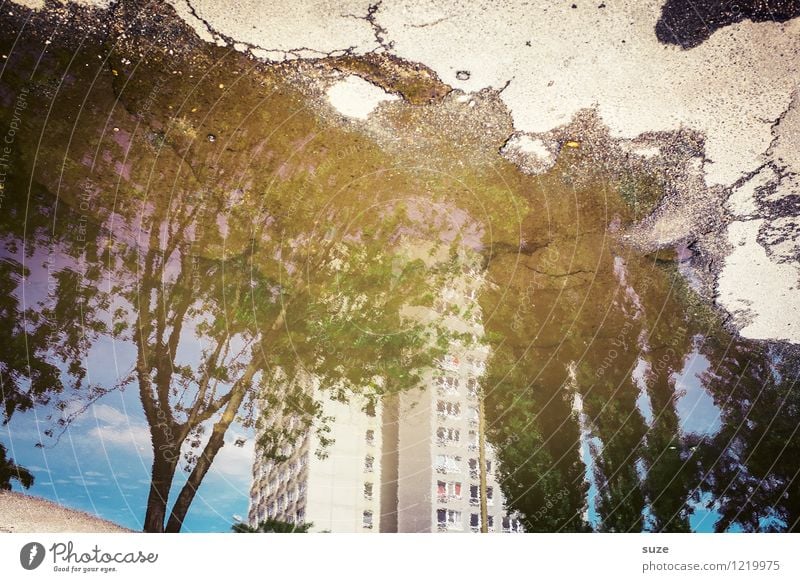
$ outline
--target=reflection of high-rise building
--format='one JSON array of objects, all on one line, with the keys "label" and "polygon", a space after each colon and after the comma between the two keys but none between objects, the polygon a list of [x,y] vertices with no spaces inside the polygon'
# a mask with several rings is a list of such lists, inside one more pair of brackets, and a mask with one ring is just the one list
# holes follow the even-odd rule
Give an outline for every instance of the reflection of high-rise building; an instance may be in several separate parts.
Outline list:
[{"label": "reflection of high-rise building", "polygon": [[[252,525],[269,518],[292,522],[312,522],[314,531],[351,532],[459,532],[480,531],[479,382],[487,357],[486,348],[477,341],[482,333],[476,299],[479,277],[467,272],[460,282],[446,290],[434,308],[449,329],[472,336],[475,342],[455,345],[437,367],[426,374],[423,387],[386,398],[379,407],[371,408],[363,399],[353,398],[348,404],[327,399],[323,391],[313,389],[323,404],[323,415],[331,418],[331,443],[324,448],[324,456],[315,454],[322,449],[319,435],[311,431],[299,442],[283,451],[286,460],[278,463],[263,459],[257,452],[254,464],[249,520]],[[488,529],[494,532],[522,531],[520,522],[504,512],[504,501],[496,475],[494,456],[488,444],[486,457]]]},{"label": "reflection of high-rise building", "polygon": [[[286,460],[279,462],[263,459],[257,452],[254,465],[249,520],[254,525],[263,520],[271,518],[292,523],[313,522],[315,531],[351,532],[377,530],[379,522],[382,465],[381,460],[381,410],[372,408],[355,398],[349,404],[327,399],[323,401],[323,414],[328,417],[333,432],[323,436],[311,431],[293,445],[286,445],[280,453]],[[333,443],[323,447],[322,438],[334,439]]]},{"label": "reflection of high-rise building", "polygon": [[[396,400],[394,413],[387,402],[384,412],[384,440],[385,462],[397,465],[397,478],[385,482],[382,500],[382,519],[390,518],[390,527],[381,527],[381,531],[418,532],[438,532],[480,531],[480,495],[478,379],[484,365],[481,353],[467,352],[448,356],[438,369],[430,375],[430,382],[426,388],[401,394]],[[504,510],[504,501],[496,475],[495,459],[488,446],[486,458],[488,522],[488,531],[518,531],[520,527],[518,520],[509,519]],[[392,422],[399,419],[394,429]]]}]

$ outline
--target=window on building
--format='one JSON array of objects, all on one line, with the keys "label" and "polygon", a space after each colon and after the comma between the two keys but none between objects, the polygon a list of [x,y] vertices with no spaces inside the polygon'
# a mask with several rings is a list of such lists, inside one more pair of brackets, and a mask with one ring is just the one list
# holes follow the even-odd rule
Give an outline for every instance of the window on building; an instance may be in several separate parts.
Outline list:
[{"label": "window on building", "polygon": [[458,393],[459,381],[457,377],[445,375],[437,378],[436,381],[439,394],[444,395],[453,395]]},{"label": "window on building", "polygon": [[468,395],[471,397],[477,397],[478,393],[478,379],[471,377],[468,378],[466,383]]},{"label": "window on building", "polygon": [[510,518],[508,516],[504,516],[501,521],[502,528],[502,532],[507,533],[511,531],[510,527],[511,527],[510,521],[511,522]]},{"label": "window on building", "polygon": [[366,432],[365,436],[366,444],[369,445],[374,445],[375,437],[375,431],[369,428]]},{"label": "window on building", "polygon": [[364,483],[364,495],[365,499],[371,500],[373,497],[373,483],[369,482],[365,482],[367,483]]},{"label": "window on building", "polygon": [[468,434],[468,446],[470,450],[477,450],[479,445],[478,440],[478,433],[474,430],[470,430]]},{"label": "window on building", "polygon": [[448,495],[452,498],[460,499],[461,497],[462,484],[459,482],[449,482],[447,490]]},{"label": "window on building", "polygon": [[440,529],[462,529],[463,525],[462,518],[462,514],[460,511],[447,509],[437,509],[437,523]]},{"label": "window on building", "polygon": [[474,407],[469,407],[468,414],[468,419],[470,423],[474,425],[479,423],[479,413],[478,408],[473,406]]},{"label": "window on building", "polygon": [[487,505],[493,505],[494,502],[493,487],[487,487],[486,491]]},{"label": "window on building", "polygon": [[[469,459],[469,468],[470,476],[477,478],[478,474],[478,459]],[[492,470],[492,461],[486,458],[486,472],[491,474]]]},{"label": "window on building", "polygon": [[449,499],[460,499],[462,494],[462,486],[461,482],[452,481],[448,482],[442,481],[437,481],[437,494],[439,497],[440,501],[445,501]]},{"label": "window on building", "polygon": [[365,472],[372,472],[374,469],[374,457],[371,455],[367,455],[365,458],[364,464],[364,468]]},{"label": "window on building", "polygon": [[440,400],[437,403],[437,412],[440,416],[453,417],[458,417],[461,412],[460,403]]},{"label": "window on building", "polygon": [[372,529],[373,525],[373,512],[369,510],[365,510],[362,515],[362,526],[368,529]]},{"label": "window on building", "polygon": [[375,417],[376,415],[376,410],[375,403],[370,401],[366,404],[365,409],[365,413],[370,417]]},{"label": "window on building", "polygon": [[296,521],[298,524],[302,524],[304,522],[305,518],[305,514],[304,509],[299,509],[296,513]]},{"label": "window on building", "polygon": [[461,460],[461,457],[450,455],[436,455],[436,468],[437,472],[450,473],[460,472],[459,464]]},{"label": "window on building", "polygon": [[470,496],[469,500],[471,505],[476,505],[480,503],[480,490],[478,485],[470,485]]},{"label": "window on building", "polygon": [[469,467],[470,474],[473,478],[477,478],[478,474],[478,469],[479,465],[477,459],[471,458],[468,463]]},{"label": "window on building", "polygon": [[437,440],[438,444],[443,445],[448,445],[457,444],[460,439],[460,431],[454,428],[440,427],[436,431],[437,436]]},{"label": "window on building", "polygon": [[[472,513],[470,516],[470,528],[476,532],[480,530],[481,524],[480,514],[476,513]],[[494,516],[490,515],[487,515],[487,530],[490,532],[494,531]]]}]

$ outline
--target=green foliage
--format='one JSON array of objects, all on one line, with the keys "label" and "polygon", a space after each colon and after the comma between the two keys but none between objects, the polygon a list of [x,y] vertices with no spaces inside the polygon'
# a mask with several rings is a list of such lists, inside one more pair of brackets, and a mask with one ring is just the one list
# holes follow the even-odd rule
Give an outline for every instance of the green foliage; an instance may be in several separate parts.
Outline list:
[{"label": "green foliage", "polygon": [[306,523],[300,524],[284,522],[279,520],[269,519],[260,522],[255,527],[245,523],[236,523],[231,528],[232,532],[237,533],[308,533],[313,526],[313,523]]},{"label": "green foliage", "polygon": [[[37,12],[27,29],[53,33],[46,52],[9,50],[14,38],[3,38],[3,52],[17,59],[2,74],[10,90],[32,89],[3,198],[0,287],[0,337],[4,419],[41,403],[60,413],[77,393],[86,404],[113,387],[86,386],[85,355],[99,341],[119,341],[136,347],[133,371],[155,451],[146,529],[177,531],[232,422],[259,429],[258,450],[274,457],[313,427],[324,447],[333,436],[319,399],[374,401],[417,385],[425,371],[460,337],[436,321],[414,318],[414,307],[430,307],[442,286],[456,275],[463,246],[483,252],[486,283],[479,300],[491,360],[482,382],[489,436],[499,457],[502,486],[511,509],[522,512],[528,531],[586,531],[586,510],[593,510],[603,531],[687,531],[694,505],[710,497],[721,517],[717,529],[797,529],[800,516],[796,391],[797,353],[771,351],[730,336],[667,264],[641,256],[614,235],[651,210],[663,194],[660,179],[634,171],[610,171],[602,162],[606,152],[565,151],[551,172],[527,177],[496,156],[507,130],[469,122],[472,109],[440,115],[436,105],[401,106],[385,120],[398,142],[384,148],[370,137],[317,113],[303,87],[286,81],[301,76],[292,64],[258,68],[234,51],[192,44],[187,53],[170,55],[155,46],[141,59],[141,32],[119,25],[80,44]],[[676,376],[693,353],[703,354],[715,365],[701,380],[721,411],[722,427],[715,436],[684,434],[677,411]],[[21,289],[46,270],[52,287],[40,303],[20,305]],[[579,447],[588,434],[595,492],[592,509]],[[171,511],[166,505],[179,464],[190,473]],[[423,102],[430,91],[401,76],[394,81]],[[160,12],[152,22],[154,39],[175,22]],[[7,481],[31,476],[6,460]],[[639,402],[648,398],[653,418],[645,419]],[[300,421],[290,428],[274,421],[288,415]],[[4,128],[11,113],[0,110]]]},{"label": "green foliage", "polygon": [[20,282],[30,271],[12,258],[0,259],[0,342],[3,346],[3,357],[0,363],[0,383],[2,402],[3,424],[7,422],[15,411],[24,411],[30,408],[36,403],[46,403],[51,393],[60,391],[63,387],[60,380],[58,368],[47,361],[45,354],[47,349],[46,334],[42,326],[36,326],[36,315],[20,309],[17,288]]},{"label": "green foliage", "polygon": [[[430,305],[450,266],[439,258],[450,243],[440,239],[440,230],[396,194],[424,190],[416,173],[393,170],[390,158],[374,143],[315,114],[297,92],[272,69],[241,77],[237,70],[247,59],[207,47],[167,70],[202,71],[214,66],[219,74],[214,84],[197,85],[175,77],[166,82],[159,58],[146,59],[123,86],[109,69],[94,70],[98,47],[72,47],[68,39],[54,38],[43,61],[19,61],[9,83],[26,84],[25,70],[38,78],[56,74],[65,54],[75,59],[74,77],[60,88],[58,110],[45,115],[46,103],[31,99],[26,115],[29,127],[16,144],[18,165],[40,185],[33,219],[42,234],[25,241],[25,227],[9,228],[8,251],[53,254],[53,290],[31,309],[29,329],[19,329],[21,318],[12,292],[22,284],[22,272],[9,262],[3,282],[9,303],[3,315],[13,353],[4,356],[7,373],[22,380],[22,338],[39,332],[42,339],[42,365],[36,387],[44,396],[64,393],[58,377],[67,377],[84,405],[114,387],[85,386],[84,357],[96,342],[113,340],[135,346],[136,359],[131,366],[153,442],[154,462],[146,529],[178,529],[232,422],[263,429],[266,416],[292,414],[301,421],[292,431],[267,431],[261,443],[265,452],[297,438],[313,425],[324,436],[326,423],[317,398],[298,380],[313,378],[324,393],[346,400],[357,394],[369,400],[418,385],[422,371],[444,352],[446,331],[435,323],[408,316],[407,308]],[[35,391],[16,390],[2,402],[7,409],[31,407]],[[165,504],[177,469],[189,473],[170,513]],[[27,208],[24,188],[8,192],[9,209]],[[125,75],[124,45],[115,46],[113,67]],[[218,84],[238,86],[230,100],[219,101]],[[175,112],[173,103],[192,102],[194,110]],[[63,400],[54,404],[55,411],[67,409]],[[213,132],[219,140],[197,139]],[[62,431],[71,418],[57,420]]]},{"label": "green foliage", "polygon": [[33,485],[34,481],[34,477],[32,473],[23,467],[15,464],[13,458],[7,458],[7,451],[4,445],[0,442],[0,490],[11,490],[12,486],[12,481],[17,481],[23,487],[27,489]]}]

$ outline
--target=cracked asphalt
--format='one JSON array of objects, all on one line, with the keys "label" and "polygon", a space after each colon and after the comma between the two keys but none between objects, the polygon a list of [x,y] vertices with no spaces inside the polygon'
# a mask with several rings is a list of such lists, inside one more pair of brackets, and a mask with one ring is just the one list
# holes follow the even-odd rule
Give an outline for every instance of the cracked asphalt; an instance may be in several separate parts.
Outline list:
[{"label": "cracked asphalt", "polygon": [[[290,9],[264,0],[169,0],[176,11],[203,40],[232,47],[260,59],[273,61],[387,55],[426,66],[442,83],[469,95],[491,88],[506,107],[513,126],[504,137],[544,144],[586,110],[594,111],[619,148],[669,176],[668,195],[656,212],[630,233],[631,240],[649,249],[683,245],[695,251],[692,264],[702,292],[731,315],[732,321],[745,337],[800,342],[800,304],[796,298],[800,276],[800,243],[798,237],[800,170],[798,81],[800,77],[800,24],[795,1],[734,5],[726,2],[669,0],[622,0],[614,2],[472,2],[417,0],[346,1],[333,4],[301,0]],[[535,172],[551,163],[534,149],[507,155],[525,171]]]},{"label": "cracked asphalt", "polygon": [[[797,195],[800,164],[791,147],[776,148],[776,144],[796,142],[798,127],[781,121],[794,115],[797,105],[800,28],[794,3],[768,3],[735,11],[724,2],[628,1],[609,3],[433,2],[418,0],[391,2],[348,2],[336,7],[307,2],[293,15],[276,15],[267,2],[240,0],[222,8],[211,0],[191,0],[192,11],[215,38],[240,41],[278,58],[315,58],[324,55],[387,53],[430,67],[446,84],[470,94],[493,87],[510,111],[516,135],[540,140],[587,108],[596,110],[612,135],[635,156],[637,142],[649,142],[648,164],[675,164],[668,200],[630,236],[646,248],[686,244],[696,251],[693,263],[704,294],[730,313],[735,326],[747,337],[800,342],[800,306],[794,298],[800,276]],[[670,150],[687,129],[698,133],[700,146],[689,159]],[[752,190],[748,197],[755,210],[742,217],[726,202],[731,196],[743,197],[743,188]],[[509,158],[525,170],[549,165],[544,161],[515,154]],[[764,184],[750,188],[748,181],[760,174]]]}]

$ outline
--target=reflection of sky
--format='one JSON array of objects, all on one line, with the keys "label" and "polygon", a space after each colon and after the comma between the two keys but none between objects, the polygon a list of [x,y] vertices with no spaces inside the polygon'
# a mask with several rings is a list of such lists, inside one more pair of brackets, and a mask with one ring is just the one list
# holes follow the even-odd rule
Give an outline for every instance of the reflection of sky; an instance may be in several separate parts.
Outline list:
[{"label": "reflection of sky", "polygon": [[[701,496],[700,502],[690,501],[689,505],[694,512],[690,516],[690,525],[693,531],[704,533],[714,532],[714,526],[721,516],[717,508],[717,503],[714,502],[713,497],[710,492],[704,492]],[[786,523],[777,517],[772,515],[763,517],[759,521],[759,531],[768,531],[772,530],[785,531],[787,527]],[[735,523],[726,529],[726,533],[742,533],[744,530],[739,524]]]},{"label": "reflection of sky", "polygon": [[646,376],[649,369],[649,363],[641,356],[637,359],[637,364],[632,373],[633,380],[639,391],[639,394],[636,401],[637,408],[648,426],[652,426],[654,417],[651,400],[647,389],[646,380]]},{"label": "reflection of sky", "polygon": [[721,429],[720,411],[714,403],[713,399],[701,383],[700,375],[708,370],[711,364],[705,357],[694,350],[688,356],[683,370],[675,378],[676,393],[683,394],[677,399],[676,408],[680,421],[681,431],[685,434],[692,434],[711,437]]},{"label": "reflection of sky", "polygon": [[574,393],[572,410],[577,414],[580,430],[579,453],[585,468],[584,477],[589,486],[587,493],[587,503],[584,517],[591,527],[596,530],[600,524],[600,516],[597,509],[598,496],[599,492],[596,474],[596,464],[595,460],[602,450],[602,443],[599,438],[592,436],[589,418],[583,410],[583,399],[579,392]]},{"label": "reflection of sky", "polygon": [[[710,362],[695,350],[687,356],[684,367],[679,374],[675,375],[676,408],[682,433],[710,437],[717,433],[721,427],[721,419],[719,410],[702,384],[700,377],[710,366]],[[591,432],[582,422],[581,427],[581,455],[586,467],[586,477],[590,484],[587,517],[591,525],[596,529],[600,521],[596,508],[597,485],[592,475],[595,463],[592,450],[599,450],[601,443],[591,436]],[[689,500],[687,505],[692,509],[689,519],[691,531],[711,533],[720,517],[710,493],[704,492],[699,501]],[[650,364],[640,356],[632,373],[632,378],[638,390],[636,405],[647,425],[652,428],[654,417],[652,405],[647,389],[647,376]],[[655,523],[650,505],[646,504],[642,511],[644,531],[652,529]],[[643,484],[647,475],[647,468],[642,458],[637,458],[635,465],[639,479]],[[729,530],[737,531],[738,525]]]},{"label": "reflection of sky", "polygon": [[[152,455],[149,432],[140,402],[135,381],[126,390],[111,392],[82,414],[54,446],[40,449],[33,446],[40,440],[48,440],[40,433],[56,423],[45,419],[47,412],[41,408],[14,415],[8,425],[0,430],[0,437],[16,461],[34,472],[37,481],[28,493],[53,500],[68,507],[83,510],[133,529],[141,529],[148,495]],[[234,425],[199,490],[182,531],[227,531],[234,520],[233,515],[247,515],[253,438],[243,429]],[[135,356],[135,348],[129,343],[102,340],[94,346],[87,362],[89,381],[106,387],[115,385],[128,370]],[[188,474],[179,471],[173,491],[173,499]],[[236,447],[232,443],[238,435],[249,437],[245,447]]]},{"label": "reflection of sky", "polygon": [[[721,429],[721,418],[719,409],[701,382],[700,376],[709,370],[712,363],[695,349],[687,357],[683,368],[680,373],[675,375],[675,390],[679,396],[676,403],[676,409],[680,422],[680,426],[682,434],[692,434],[708,438],[712,437]],[[693,532],[713,532],[715,525],[721,516],[710,492],[701,492],[699,500],[690,499],[688,504],[692,511],[688,521]],[[734,532],[741,530],[736,524],[727,531]]]},{"label": "reflection of sky", "polygon": [[[700,497],[700,501],[690,500],[688,504],[692,511],[689,517],[690,526],[692,531],[709,533],[714,531],[714,526],[721,516],[713,504],[713,495],[709,492],[703,492]],[[732,527],[730,531],[734,531]]]}]

